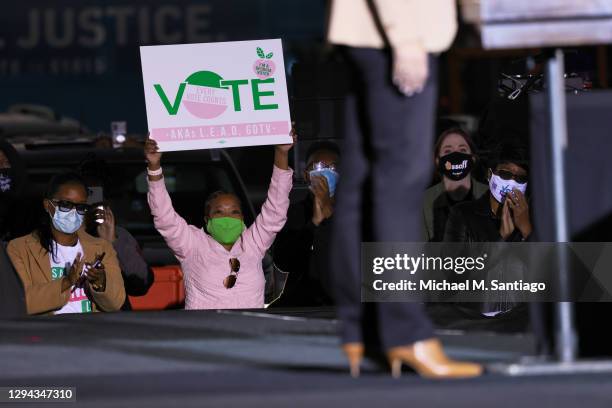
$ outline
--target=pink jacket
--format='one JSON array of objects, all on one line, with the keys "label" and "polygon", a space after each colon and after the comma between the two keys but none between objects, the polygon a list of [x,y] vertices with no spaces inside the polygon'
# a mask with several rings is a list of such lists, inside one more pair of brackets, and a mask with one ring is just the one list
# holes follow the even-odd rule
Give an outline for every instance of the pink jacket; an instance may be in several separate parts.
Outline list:
[{"label": "pink jacket", "polygon": [[[181,263],[185,281],[186,309],[219,309],[260,308],[264,307],[264,298],[265,280],[262,267],[262,260],[266,251],[273,243],[276,235],[285,224],[289,205],[289,193],[292,187],[292,169],[284,170],[274,167],[266,201],[254,223],[244,231],[231,250],[227,250],[201,229],[189,224],[175,212],[163,180],[149,182],[148,200],[154,220],[155,226]],[[240,268],[236,285],[231,289],[226,289],[223,285],[223,280],[230,272],[229,258],[239,258]]]}]

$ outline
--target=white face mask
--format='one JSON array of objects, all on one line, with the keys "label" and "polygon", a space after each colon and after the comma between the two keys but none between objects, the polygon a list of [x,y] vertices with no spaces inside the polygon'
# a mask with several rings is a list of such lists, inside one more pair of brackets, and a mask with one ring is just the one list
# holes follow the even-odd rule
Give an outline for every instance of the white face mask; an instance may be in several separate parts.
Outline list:
[{"label": "white face mask", "polygon": [[510,192],[515,189],[520,190],[524,195],[527,188],[527,183],[520,184],[513,179],[509,180],[505,180],[498,176],[499,175],[492,174],[489,183],[490,191],[493,196],[498,202],[502,203],[505,196]]}]

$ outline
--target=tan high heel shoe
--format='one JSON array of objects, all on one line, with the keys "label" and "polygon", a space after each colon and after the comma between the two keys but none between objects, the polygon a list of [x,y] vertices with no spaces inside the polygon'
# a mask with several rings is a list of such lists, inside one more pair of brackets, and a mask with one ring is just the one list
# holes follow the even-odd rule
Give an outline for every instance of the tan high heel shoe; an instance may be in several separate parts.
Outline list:
[{"label": "tan high heel shoe", "polygon": [[363,358],[364,352],[364,345],[361,343],[346,343],[342,345],[342,350],[346,356],[349,362],[350,371],[350,375],[354,378],[359,377],[360,373],[360,365]]},{"label": "tan high heel shoe", "polygon": [[420,376],[427,378],[468,378],[482,375],[483,367],[479,364],[464,362],[460,362],[452,360],[447,357],[439,340],[435,338],[417,342],[412,345],[391,348],[387,352],[387,356],[391,369],[393,378],[399,378],[401,374],[402,363],[408,365],[414,369]]}]

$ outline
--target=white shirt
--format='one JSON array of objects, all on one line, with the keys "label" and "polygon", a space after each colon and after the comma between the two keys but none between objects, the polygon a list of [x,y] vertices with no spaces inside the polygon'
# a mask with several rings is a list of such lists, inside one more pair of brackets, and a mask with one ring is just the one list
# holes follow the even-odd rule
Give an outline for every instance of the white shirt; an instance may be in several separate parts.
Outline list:
[{"label": "white shirt", "polygon": [[[52,248],[55,255],[55,261],[51,252],[49,255],[51,263],[51,276],[52,280],[60,279],[65,275],[67,275],[70,268],[76,257],[80,253],[83,257],[83,250],[79,240],[75,246],[62,246],[53,241]],[[69,300],[62,308],[54,312],[54,314],[77,313],[92,313],[91,301],[89,300],[83,287],[75,288],[73,285],[70,290],[71,292]]]}]

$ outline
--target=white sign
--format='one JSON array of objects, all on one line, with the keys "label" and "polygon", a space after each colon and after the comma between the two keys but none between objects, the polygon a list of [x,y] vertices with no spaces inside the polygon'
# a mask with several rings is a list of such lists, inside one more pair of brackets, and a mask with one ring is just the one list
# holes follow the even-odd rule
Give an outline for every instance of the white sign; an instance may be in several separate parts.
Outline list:
[{"label": "white sign", "polygon": [[157,141],[161,151],[187,150],[291,143],[291,124],[281,39],[269,40],[157,46],[140,47],[148,126],[151,137]]}]

